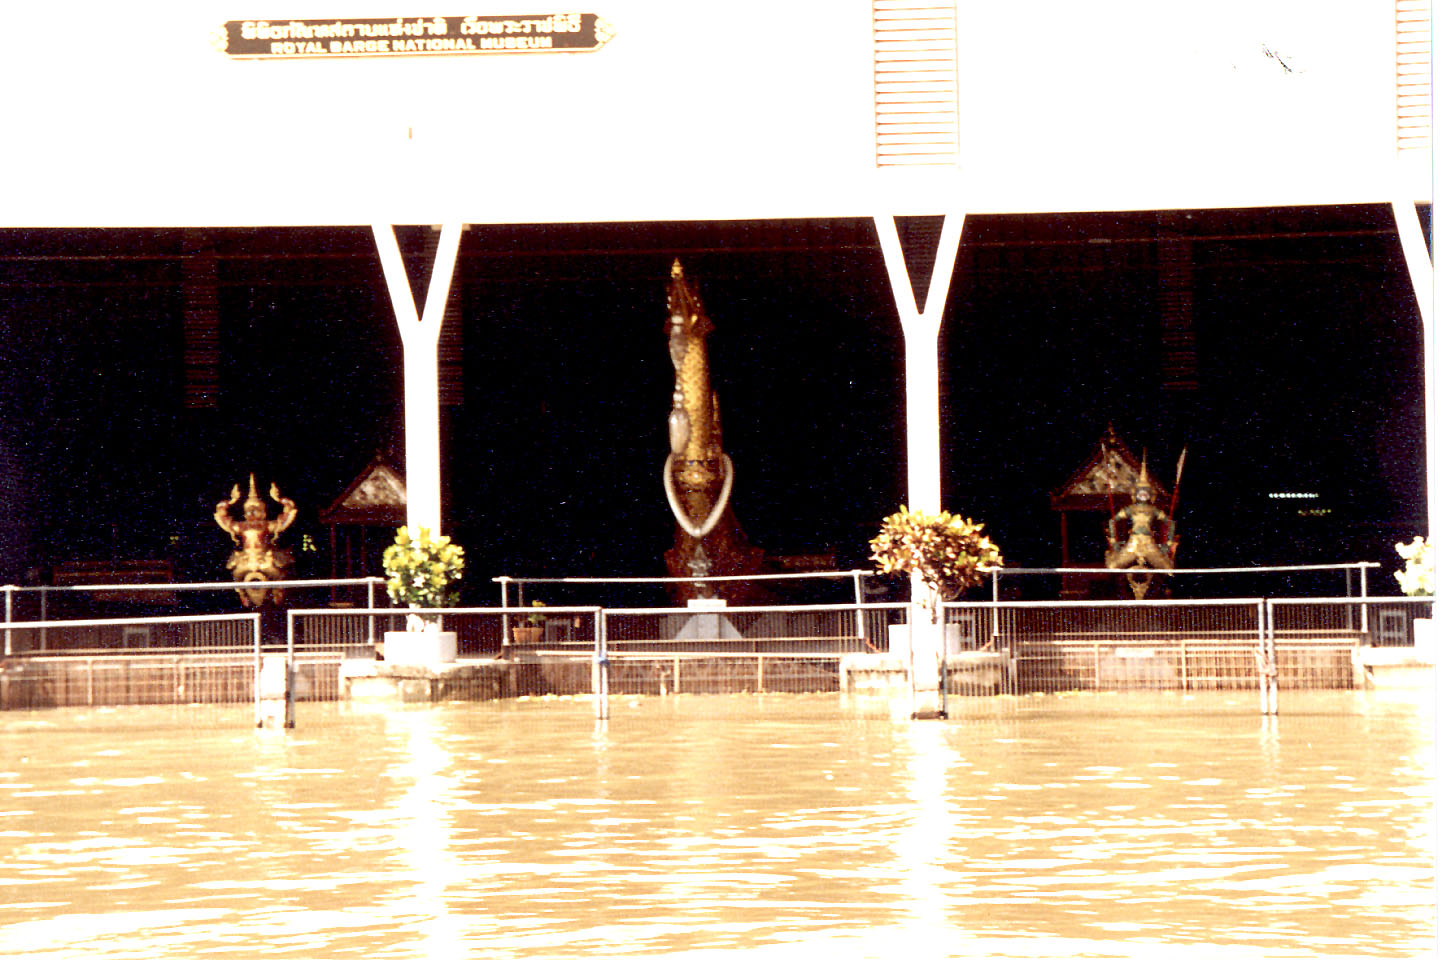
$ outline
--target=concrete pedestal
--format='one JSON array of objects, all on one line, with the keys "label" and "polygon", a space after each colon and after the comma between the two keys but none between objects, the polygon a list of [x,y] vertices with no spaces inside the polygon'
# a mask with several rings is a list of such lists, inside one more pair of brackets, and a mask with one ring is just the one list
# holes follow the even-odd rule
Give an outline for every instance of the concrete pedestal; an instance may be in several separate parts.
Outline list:
[{"label": "concrete pedestal", "polygon": [[461,660],[433,665],[397,664],[387,661],[355,659],[341,662],[339,677],[341,700],[374,703],[429,703],[453,700],[487,700],[516,696],[516,664],[508,661],[488,659]]},{"label": "concrete pedestal", "polygon": [[257,707],[256,726],[266,728],[294,728],[294,706],[291,671],[287,656],[283,654],[267,654],[262,657],[259,674],[256,679],[257,689]]},{"label": "concrete pedestal", "polygon": [[[705,612],[686,616],[676,629],[669,635],[672,640],[705,640],[742,639],[741,633],[728,618],[717,612]],[[687,609],[702,611],[719,611],[725,609],[726,603],[725,599],[695,598],[687,602]]]},{"label": "concrete pedestal", "polygon": [[1427,651],[1430,659],[1426,660],[1421,651],[1411,647],[1357,647],[1352,652],[1352,665],[1355,687],[1363,689],[1429,689],[1435,685],[1435,666],[1433,648]]},{"label": "concrete pedestal", "polygon": [[[890,696],[897,699],[910,697],[909,659],[891,654],[850,654],[842,658],[839,665],[841,691],[850,694]],[[967,651],[945,657],[947,687],[950,696],[994,696],[1002,691],[1012,663],[1004,653],[985,651]]]},{"label": "concrete pedestal", "polygon": [[424,666],[430,667],[455,661],[457,653],[457,634],[449,631],[390,631],[384,633],[384,662],[395,665]]}]

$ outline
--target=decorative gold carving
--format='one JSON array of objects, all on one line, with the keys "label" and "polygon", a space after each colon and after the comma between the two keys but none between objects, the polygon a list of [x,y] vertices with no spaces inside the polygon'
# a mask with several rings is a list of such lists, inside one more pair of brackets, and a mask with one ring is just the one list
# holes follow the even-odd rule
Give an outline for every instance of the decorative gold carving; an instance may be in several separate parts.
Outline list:
[{"label": "decorative gold carving", "polygon": [[[1153,503],[1154,489],[1148,478],[1144,462],[1134,484],[1132,502],[1114,513],[1108,522],[1108,539],[1110,547],[1106,555],[1107,568],[1134,570],[1125,577],[1136,599],[1143,599],[1154,577],[1150,570],[1174,570],[1174,553],[1177,541],[1174,522],[1165,511]],[[1123,544],[1118,540],[1121,526],[1128,527],[1128,534]],[[1164,541],[1160,540],[1163,528]]]},{"label": "decorative gold carving", "polygon": [[384,466],[377,466],[344,501],[343,506],[347,508],[363,509],[381,506],[405,505],[407,496],[404,484],[394,473]]},{"label": "decorative gold carving", "polygon": [[[706,338],[714,329],[678,259],[672,266],[668,293],[667,348],[675,372],[672,405],[667,421],[669,445],[661,483],[677,525],[675,545],[666,555],[667,567],[674,577],[731,576],[760,570],[760,553],[748,544],[730,508],[735,476],[735,466],[723,449],[718,400],[711,385]],[[674,591],[677,597],[723,596],[741,598],[744,588],[734,584],[713,591],[708,584]]]},{"label": "decorative gold carving", "polygon": [[[249,493],[243,505],[243,519],[236,521],[230,511],[240,499],[240,488],[235,484],[229,499],[216,504],[214,515],[216,523],[229,534],[237,547],[226,564],[236,582],[266,582],[286,579],[293,562],[292,552],[275,546],[277,537],[292,524],[297,513],[294,501],[281,495],[277,485],[271,484],[269,496],[281,506],[281,510],[274,520],[268,519],[266,505],[256,492],[254,473],[249,477]],[[269,601],[277,604],[283,601],[283,591],[243,587],[237,591],[245,607],[258,607]]]}]

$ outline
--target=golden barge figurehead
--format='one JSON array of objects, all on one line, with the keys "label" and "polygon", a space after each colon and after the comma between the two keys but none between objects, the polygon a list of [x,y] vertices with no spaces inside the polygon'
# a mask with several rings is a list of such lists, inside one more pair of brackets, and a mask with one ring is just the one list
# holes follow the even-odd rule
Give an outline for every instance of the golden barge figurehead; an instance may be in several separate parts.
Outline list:
[{"label": "golden barge figurehead", "polygon": [[[723,449],[718,399],[712,389],[706,340],[714,328],[678,259],[672,266],[667,298],[668,316],[666,330],[669,354],[676,373],[668,422],[669,450],[663,469],[663,488],[677,525],[675,545],[666,555],[667,567],[672,577],[732,576],[760,572],[760,552],[749,545],[730,508],[735,472],[733,463]],[[726,584],[693,584],[672,594],[685,597],[722,596],[730,600],[750,591],[746,585]]]}]

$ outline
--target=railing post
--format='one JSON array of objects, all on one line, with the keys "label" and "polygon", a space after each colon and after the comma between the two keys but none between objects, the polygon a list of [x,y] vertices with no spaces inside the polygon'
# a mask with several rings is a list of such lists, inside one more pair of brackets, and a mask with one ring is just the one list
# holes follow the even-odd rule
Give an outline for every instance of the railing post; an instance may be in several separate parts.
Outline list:
[{"label": "railing post", "polygon": [[[47,619],[48,597],[48,588],[42,584],[39,589],[40,597],[40,620],[43,624]],[[42,626],[39,633],[39,648],[42,652],[46,650],[46,646],[48,637],[46,627]]]},{"label": "railing post", "polygon": [[291,728],[295,727],[294,708],[295,665],[294,620],[293,611],[287,611],[285,686],[284,727]]},{"label": "railing post", "polygon": [[608,706],[609,666],[606,633],[606,619],[603,610],[597,609],[594,614],[595,634],[592,676],[592,686],[595,705],[595,714],[598,721],[608,720],[609,712]]},{"label": "railing post", "polygon": [[860,649],[864,651],[867,637],[865,629],[863,588],[860,570],[852,570],[856,608],[856,621],[857,635],[861,643]]},{"label": "railing post", "polygon": [[1267,620],[1268,624],[1267,641],[1269,659],[1272,666],[1270,679],[1271,687],[1270,701],[1272,714],[1278,714],[1278,649],[1274,619],[1274,603],[1267,601]]},{"label": "railing post", "polygon": [[[1347,602],[1345,606],[1346,620],[1345,628],[1351,631],[1355,631],[1355,604]],[[1352,580],[1352,566],[1346,566],[1344,570],[1345,577],[1346,593],[1345,595],[1348,600],[1354,597],[1354,586]]]},{"label": "railing post", "polygon": [[1360,604],[1361,630],[1362,634],[1368,636],[1368,604],[1367,600],[1368,592],[1367,567],[1362,562],[1359,566],[1361,606]]},{"label": "railing post", "polygon": [[1278,658],[1275,644],[1274,629],[1273,606],[1269,599],[1263,599],[1258,602],[1257,612],[1259,621],[1258,649],[1256,653],[1257,671],[1260,699],[1260,711],[1262,715],[1278,715]]},{"label": "railing post", "polygon": [[5,634],[4,653],[7,657],[13,655],[12,632],[9,626],[13,619],[12,615],[14,585],[5,585]]},{"label": "railing post", "polygon": [[939,675],[938,679],[939,693],[939,716],[943,718],[949,718],[948,694],[949,674],[949,658],[948,641],[945,629],[945,619],[942,612],[940,628],[941,633],[938,659]]},{"label": "railing post", "polygon": [[253,679],[254,711],[255,727],[263,727],[263,720],[261,696],[261,674],[262,664],[260,618],[258,614],[251,614],[251,618],[253,645]]},{"label": "railing post", "polygon": [[1266,681],[1265,643],[1266,609],[1266,603],[1264,599],[1257,601],[1256,613],[1257,619],[1256,649],[1254,654],[1256,665],[1260,712],[1262,716],[1268,714],[1268,689]]},{"label": "railing post", "polygon": [[[502,653],[510,643],[511,637],[509,626],[509,613],[502,613],[501,617],[502,647]],[[502,609],[508,609],[508,585],[511,579],[507,576],[502,576],[497,578],[500,584],[500,605]]]},{"label": "railing post", "polygon": [[998,621],[999,587],[1000,568],[992,568],[992,598],[991,621],[991,634],[992,642],[999,636]]},{"label": "railing post", "polygon": [[[367,582],[367,598],[366,605],[367,609],[372,610],[376,609],[375,604],[375,581],[372,579]],[[375,619],[374,614],[367,616],[367,643],[373,647],[375,643]]]}]

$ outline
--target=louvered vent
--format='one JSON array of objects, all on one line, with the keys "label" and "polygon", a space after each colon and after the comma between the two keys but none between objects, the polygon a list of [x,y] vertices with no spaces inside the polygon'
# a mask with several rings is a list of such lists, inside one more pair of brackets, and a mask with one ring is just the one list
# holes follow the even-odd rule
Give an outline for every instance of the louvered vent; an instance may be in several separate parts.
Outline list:
[{"label": "louvered vent", "polygon": [[1428,149],[1431,145],[1431,73],[1432,67],[1431,46],[1431,0],[1396,0],[1396,112],[1398,149]]},{"label": "louvered vent", "polygon": [[876,166],[919,165],[952,165],[958,162],[956,11],[953,0],[873,0],[874,71]]}]

